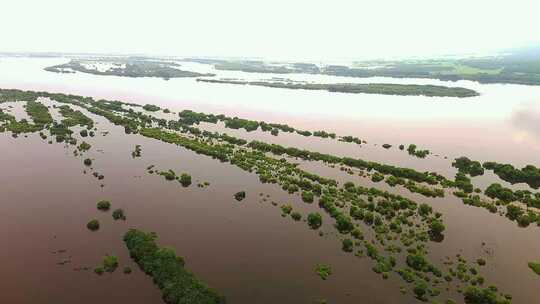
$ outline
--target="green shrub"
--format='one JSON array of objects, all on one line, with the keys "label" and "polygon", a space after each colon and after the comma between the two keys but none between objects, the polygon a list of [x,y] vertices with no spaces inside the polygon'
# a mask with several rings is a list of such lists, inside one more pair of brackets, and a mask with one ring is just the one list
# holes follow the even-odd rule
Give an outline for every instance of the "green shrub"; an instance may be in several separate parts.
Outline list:
[{"label": "green shrub", "polygon": [[290,204],[285,204],[281,206],[280,207],[280,208],[282,212],[283,216],[284,215],[290,214],[293,208],[292,207]]},{"label": "green shrub", "polygon": [[110,255],[106,255],[103,259],[103,269],[107,272],[111,273],[115,271],[117,269],[118,265],[118,259],[116,256]]},{"label": "green shrub", "polygon": [[303,201],[307,203],[312,203],[314,200],[314,194],[310,191],[303,191],[301,195]]},{"label": "green shrub", "polygon": [[309,213],[307,219],[308,225],[309,225],[311,229],[318,229],[322,224],[322,216],[318,213]]},{"label": "green shrub", "polygon": [[97,203],[97,209],[103,211],[108,211],[110,209],[111,205],[110,201],[104,200],[102,200]]},{"label": "green shrub", "polygon": [[188,174],[184,173],[182,174],[181,174],[179,182],[180,182],[183,187],[188,187],[192,182],[191,176]]},{"label": "green shrub", "polygon": [[101,266],[96,267],[94,268],[94,272],[99,275],[102,275],[105,271],[103,267]]},{"label": "green shrub", "polygon": [[93,219],[87,223],[87,227],[89,230],[94,231],[98,230],[100,227],[99,221],[97,219]]},{"label": "green shrub", "polygon": [[352,240],[347,238],[342,241],[342,250],[346,252],[352,252],[353,250],[354,245]]},{"label": "green shrub", "polygon": [[242,201],[246,197],[246,193],[245,191],[241,191],[239,192],[238,192],[234,194],[234,198],[238,201]]},{"label": "green shrub", "polygon": [[528,267],[532,270],[537,274],[540,275],[540,262],[529,262],[528,265]]},{"label": "green shrub", "polygon": [[115,209],[112,214],[113,219],[116,220],[125,220],[126,218],[125,214],[124,213],[123,209]]},{"label": "green shrub", "polygon": [[328,277],[328,276],[332,274],[332,271],[330,266],[326,264],[317,264],[315,270],[315,271],[319,276],[322,280],[326,280]]}]

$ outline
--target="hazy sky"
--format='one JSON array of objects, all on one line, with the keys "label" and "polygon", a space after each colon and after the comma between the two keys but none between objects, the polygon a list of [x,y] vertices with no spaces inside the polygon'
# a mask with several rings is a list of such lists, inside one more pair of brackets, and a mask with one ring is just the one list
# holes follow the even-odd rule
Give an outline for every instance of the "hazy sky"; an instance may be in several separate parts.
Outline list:
[{"label": "hazy sky", "polygon": [[184,1],[152,0],[139,1],[107,0],[78,1],[74,0],[1,0],[0,37],[0,51],[108,52],[121,53],[142,53],[171,55],[226,56],[255,56],[275,58],[334,59],[482,52],[540,42],[540,0],[489,1],[477,0],[375,0],[371,1],[279,0],[264,1],[248,0],[209,1],[205,0]]}]

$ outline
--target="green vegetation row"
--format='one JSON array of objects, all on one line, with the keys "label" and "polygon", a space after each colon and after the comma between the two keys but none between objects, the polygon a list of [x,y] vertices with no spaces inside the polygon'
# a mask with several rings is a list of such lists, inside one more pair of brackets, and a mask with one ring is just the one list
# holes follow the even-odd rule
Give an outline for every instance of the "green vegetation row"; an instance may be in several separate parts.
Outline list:
[{"label": "green vegetation row", "polygon": [[133,259],[147,275],[151,276],[154,282],[162,291],[164,301],[169,304],[199,304],[225,303],[225,298],[209,287],[200,280],[192,273],[186,269],[184,259],[176,254],[172,248],[158,246],[155,241],[157,237],[154,233],[148,233],[134,229],[130,229],[124,236],[124,241]]},{"label": "green vegetation row", "polygon": [[466,157],[460,157],[455,160],[452,165],[457,168],[459,171],[472,176],[484,175],[484,170],[491,170],[501,179],[512,184],[521,183],[525,183],[534,189],[540,188],[540,169],[533,165],[528,165],[520,169],[516,168],[510,164],[503,164],[495,162],[485,162],[481,165],[480,162],[471,160]]},{"label": "green vegetation row", "polygon": [[478,96],[479,93],[470,89],[459,87],[450,87],[434,85],[398,84],[376,83],[370,83],[366,84],[354,83],[324,84],[288,82],[254,81],[227,80],[207,79],[199,78],[197,81],[209,83],[215,83],[259,86],[275,88],[313,90],[323,90],[331,92],[348,93],[378,94],[387,95],[416,96],[443,97],[457,97],[461,98]]},{"label": "green vegetation row", "polygon": [[[224,122],[225,128],[236,129],[243,129],[249,132],[257,130],[260,128],[262,132],[269,132],[276,137],[280,131],[284,132],[293,133],[293,132],[306,137],[314,136],[316,137],[336,139],[343,142],[354,143],[359,145],[367,143],[366,141],[354,136],[338,136],[334,133],[328,132],[323,130],[315,131],[300,130],[286,124],[270,123],[262,121],[258,121],[235,117],[229,117],[222,114],[216,115],[199,112],[195,112],[191,110],[184,110],[179,113],[179,121],[181,124],[190,125],[198,124],[201,122],[205,122],[215,124],[220,121]],[[414,144],[410,144],[407,149],[409,155],[420,158],[424,158],[431,153],[429,150],[417,150],[417,146]],[[392,146],[384,143],[382,146],[386,149],[388,149]],[[399,149],[404,151],[404,145],[400,145]]]}]

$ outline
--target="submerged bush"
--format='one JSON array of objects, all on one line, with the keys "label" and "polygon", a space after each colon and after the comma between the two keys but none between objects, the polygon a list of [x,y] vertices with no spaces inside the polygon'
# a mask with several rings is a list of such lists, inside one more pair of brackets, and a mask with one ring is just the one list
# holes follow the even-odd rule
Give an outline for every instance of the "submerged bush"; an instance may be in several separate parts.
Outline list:
[{"label": "submerged bush", "polygon": [[328,277],[328,276],[332,274],[332,271],[330,266],[326,264],[317,264],[315,270],[315,271],[319,276],[322,280],[326,280]]},{"label": "submerged bush", "polygon": [[147,111],[155,112],[160,110],[161,108],[159,106],[148,104],[147,104],[142,107],[142,108]]},{"label": "submerged bush", "polygon": [[280,208],[282,212],[283,216],[284,215],[290,214],[293,208],[292,207],[290,204],[285,204],[280,207]]},{"label": "submerged bush", "polygon": [[94,268],[94,272],[99,275],[102,275],[105,271],[103,267],[101,266],[96,267]]},{"label": "submerged bush", "polygon": [[100,227],[99,221],[97,219],[93,219],[87,223],[87,227],[89,230],[94,231],[98,230]]},{"label": "submerged bush", "polygon": [[108,211],[110,209],[111,205],[110,201],[104,200],[102,200],[97,203],[97,209],[103,211]]},{"label": "submerged bush", "polygon": [[307,218],[308,224],[312,229],[318,229],[322,224],[322,216],[318,213],[310,213]]},{"label": "submerged bush", "polygon": [[115,271],[117,269],[118,265],[118,259],[116,256],[110,255],[106,255],[103,259],[103,269],[108,272],[111,273]]},{"label": "submerged bush", "polygon": [[185,173],[181,174],[179,181],[183,187],[188,187],[192,182],[191,176],[188,174]]},{"label": "submerged bush", "polygon": [[495,287],[481,288],[473,286],[470,286],[465,290],[464,295],[465,303],[470,304],[509,304],[510,301],[502,297],[497,294],[497,290]]},{"label": "submerged bush", "polygon": [[124,213],[123,209],[115,209],[112,214],[113,219],[116,220],[125,220],[126,218],[125,214]]},{"label": "submerged bush", "polygon": [[303,201],[308,203],[312,203],[314,200],[314,196],[312,192],[310,191],[303,191],[301,195]]},{"label": "submerged bush", "polygon": [[352,240],[347,238],[342,241],[342,250],[346,252],[352,252],[353,250],[354,245]]},{"label": "submerged bush", "polygon": [[537,274],[540,275],[540,262],[529,262],[528,265],[528,267],[532,270]]},{"label": "submerged bush", "polygon": [[292,212],[291,217],[294,218],[292,219],[296,221],[300,221],[302,217],[302,215],[298,212]]},{"label": "submerged bush", "polygon": [[445,226],[441,221],[437,220],[433,220],[430,224],[430,232],[434,235],[439,235],[445,230]]},{"label": "submerged bush", "polygon": [[242,201],[246,197],[246,193],[245,191],[241,191],[239,192],[238,192],[234,194],[234,198],[238,201]]}]

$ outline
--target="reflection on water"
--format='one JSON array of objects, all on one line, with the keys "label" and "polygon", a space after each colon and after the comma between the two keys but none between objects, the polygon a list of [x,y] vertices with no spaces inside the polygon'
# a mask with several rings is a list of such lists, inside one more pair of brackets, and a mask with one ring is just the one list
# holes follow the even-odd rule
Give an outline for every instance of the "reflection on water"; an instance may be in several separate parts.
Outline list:
[{"label": "reflection on water", "polygon": [[540,148],[540,105],[532,103],[527,103],[520,106],[514,110],[511,116],[510,120],[512,125],[520,131],[516,133],[515,138],[517,142],[525,142],[530,144],[532,148],[539,152]]}]

